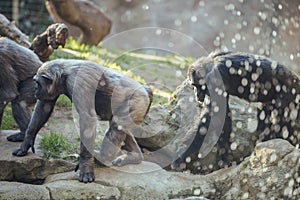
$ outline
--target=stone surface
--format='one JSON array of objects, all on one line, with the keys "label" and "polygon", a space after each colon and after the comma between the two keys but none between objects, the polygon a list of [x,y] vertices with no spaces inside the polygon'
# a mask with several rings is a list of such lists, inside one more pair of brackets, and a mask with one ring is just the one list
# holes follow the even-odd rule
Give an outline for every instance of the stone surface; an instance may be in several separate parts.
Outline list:
[{"label": "stone surface", "polygon": [[55,159],[46,159],[41,157],[42,153],[37,147],[39,146],[40,137],[38,135],[35,145],[37,151],[35,155],[29,150],[28,156],[22,157],[17,157],[12,155],[12,152],[20,147],[20,143],[15,143],[6,141],[8,140],[5,138],[16,131],[3,131],[3,129],[0,133],[1,152],[0,157],[0,164],[1,168],[0,173],[0,180],[11,181],[18,181],[23,182],[40,184],[50,174],[58,173],[72,170],[76,167],[74,164],[63,160]]},{"label": "stone surface", "polygon": [[[195,101],[193,88],[189,85],[187,81],[184,81],[176,90],[173,94],[168,106],[152,106],[143,125],[143,137],[136,140],[144,147],[152,150],[151,154],[146,154],[144,158],[148,161],[154,162],[163,167],[167,166],[171,163],[177,149],[182,145],[185,135],[190,134],[196,134],[198,125],[200,123],[199,119],[207,110],[206,106],[202,106],[197,102]],[[257,139],[252,139],[259,137],[256,129],[258,124],[257,117],[257,107],[260,107],[259,103],[251,103],[230,95],[229,104],[232,114],[233,134],[231,136],[231,142],[229,145],[234,143],[236,147],[232,152],[232,161],[238,161],[250,155],[256,145]],[[191,155],[192,162],[186,165],[186,170],[193,170],[201,166],[202,170],[196,170],[205,173],[212,170],[219,169],[218,164],[221,159],[217,152],[220,150],[218,142],[204,159],[198,159],[196,155]],[[148,133],[154,134],[147,138]],[[156,132],[152,132],[155,127]]]},{"label": "stone surface", "polygon": [[28,200],[41,199],[45,200],[50,199],[50,194],[48,190],[45,186],[41,185],[23,184],[25,183],[14,182],[0,181],[0,199],[7,200],[20,200],[18,199]]},{"label": "stone surface", "polygon": [[[78,172],[73,171],[48,175],[43,185],[34,185],[17,182],[8,182],[4,180],[0,182],[0,199],[123,199],[197,199],[201,200],[208,199],[300,199],[300,179],[299,175],[300,165],[300,150],[294,147],[286,141],[281,139],[274,139],[269,141],[257,144],[253,153],[240,164],[234,167],[219,170],[207,175],[193,175],[188,173],[172,172],[162,169],[156,164],[148,162],[143,162],[138,165],[127,165],[123,167],[109,168],[96,168],[95,173],[96,179],[94,183],[83,184],[77,181]],[[31,156],[23,157],[28,160],[35,159]],[[1,170],[7,170],[4,164]],[[4,150],[1,145],[0,150]]]}]

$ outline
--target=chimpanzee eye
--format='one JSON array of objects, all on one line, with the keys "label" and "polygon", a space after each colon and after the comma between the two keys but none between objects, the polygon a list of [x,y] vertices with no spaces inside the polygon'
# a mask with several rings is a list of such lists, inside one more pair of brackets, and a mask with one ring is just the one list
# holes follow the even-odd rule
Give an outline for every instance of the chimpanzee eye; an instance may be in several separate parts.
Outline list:
[{"label": "chimpanzee eye", "polygon": [[51,78],[45,75],[40,76],[44,79],[47,84],[51,84],[53,81]]}]

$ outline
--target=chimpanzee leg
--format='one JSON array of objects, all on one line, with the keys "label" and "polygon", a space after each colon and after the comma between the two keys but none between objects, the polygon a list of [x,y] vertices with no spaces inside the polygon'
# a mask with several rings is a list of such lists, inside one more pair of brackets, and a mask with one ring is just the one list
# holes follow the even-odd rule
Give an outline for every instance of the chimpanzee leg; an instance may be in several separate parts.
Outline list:
[{"label": "chimpanzee leg", "polygon": [[230,146],[230,135],[232,131],[232,119],[231,114],[228,103],[228,97],[227,100],[226,117],[225,119],[222,131],[220,138],[218,142],[220,146],[220,150],[219,154],[221,155],[222,162],[219,162],[219,165],[222,167],[230,165],[230,164],[233,160],[233,159]]},{"label": "chimpanzee leg", "polygon": [[3,118],[4,110],[7,104],[5,103],[7,102],[0,102],[0,128],[1,130],[2,122]]},{"label": "chimpanzee leg", "polygon": [[116,159],[112,161],[112,164],[116,166],[122,166],[128,164],[137,164],[141,162],[143,158],[142,152],[141,151],[135,139],[132,135],[128,134],[126,134],[124,151],[125,150],[127,151],[125,152],[123,151],[124,153],[116,158]]},{"label": "chimpanzee leg", "polygon": [[[93,163],[94,159],[93,156],[83,143],[81,141],[80,146],[80,160],[78,166],[77,166],[80,170],[78,180],[85,183],[94,181],[95,177],[94,174]],[[77,171],[77,167],[76,170],[74,171]]]},{"label": "chimpanzee leg", "polygon": [[34,104],[36,100],[34,96],[34,92],[35,84],[32,79],[24,81],[20,84],[19,90],[20,94],[20,95],[12,101],[12,113],[14,118],[20,129],[20,132],[17,133],[9,136],[7,139],[8,141],[17,142],[22,142],[24,138],[26,129],[27,129],[31,116],[30,111],[28,106]]},{"label": "chimpanzee leg", "polygon": [[[100,161],[106,164],[110,165],[111,163],[116,166],[122,166],[128,164],[135,164],[140,163],[143,157],[139,147],[135,139],[132,135],[125,133],[116,123],[112,123],[102,142],[100,153]],[[116,158],[117,155],[121,150],[122,145],[125,145],[124,150],[126,150],[127,151],[122,151],[123,154],[117,157]]]},{"label": "chimpanzee leg", "polygon": [[30,112],[25,102],[21,102],[13,101],[12,104],[12,113],[14,118],[20,129],[20,132],[17,133],[9,136],[7,138],[8,141],[15,142],[22,142],[24,138],[26,130],[30,120]]},{"label": "chimpanzee leg", "polygon": [[109,129],[106,134],[102,142],[101,148],[100,151],[100,161],[104,164],[110,165],[116,157],[119,152],[121,151],[121,147],[124,143],[126,136],[126,135],[123,131],[119,130],[118,131],[118,126],[116,123],[112,122],[110,125]]}]

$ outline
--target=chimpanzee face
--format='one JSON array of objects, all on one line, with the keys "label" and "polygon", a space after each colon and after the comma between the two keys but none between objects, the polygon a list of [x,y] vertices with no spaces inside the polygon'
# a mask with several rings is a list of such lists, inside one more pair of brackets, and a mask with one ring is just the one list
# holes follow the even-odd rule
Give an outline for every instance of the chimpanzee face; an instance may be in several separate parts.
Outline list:
[{"label": "chimpanzee face", "polygon": [[44,75],[42,75],[36,74],[33,79],[36,83],[35,97],[40,100],[52,100],[53,98],[53,96],[49,94],[49,90],[53,84],[53,80],[48,77]]},{"label": "chimpanzee face", "polygon": [[204,77],[198,77],[196,71],[195,74],[194,72],[190,78],[191,80],[191,85],[195,86],[194,87],[194,91],[197,101],[202,102],[204,102],[205,96],[206,95],[208,94],[208,91],[205,79]]},{"label": "chimpanzee face", "polygon": [[193,83],[192,84],[194,87],[194,91],[197,101],[202,102],[204,102],[205,96],[208,92],[207,93],[207,88],[206,84],[201,85]]},{"label": "chimpanzee face", "polygon": [[59,95],[64,93],[65,91],[63,73],[61,66],[57,64],[47,66],[47,62],[41,66],[36,74],[33,79],[36,83],[37,84],[35,94],[36,98],[40,100],[56,100]]}]

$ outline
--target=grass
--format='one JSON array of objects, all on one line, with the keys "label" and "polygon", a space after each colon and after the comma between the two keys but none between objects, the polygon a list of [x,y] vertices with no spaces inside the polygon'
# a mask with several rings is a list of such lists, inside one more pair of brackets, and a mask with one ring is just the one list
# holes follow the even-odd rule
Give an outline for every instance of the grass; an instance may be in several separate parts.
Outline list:
[{"label": "grass", "polygon": [[11,105],[7,105],[9,106],[6,106],[3,117],[2,122],[1,130],[2,128],[2,130],[17,129],[18,127],[18,126],[14,120],[13,116],[12,115],[12,110]]},{"label": "grass", "polygon": [[[10,104],[8,105],[7,105],[4,111],[4,113],[2,121],[1,130],[19,129],[19,128],[13,117],[12,113],[12,109]],[[61,95],[58,99],[56,105],[59,108],[72,108],[72,104],[68,97],[64,95]]]},{"label": "grass", "polygon": [[72,108],[72,103],[70,99],[66,96],[64,95],[60,95],[56,103],[56,106],[62,108],[62,107],[65,108]]},{"label": "grass", "polygon": [[78,144],[76,144],[72,143],[65,138],[62,133],[55,133],[54,131],[50,131],[50,135],[44,136],[41,140],[40,147],[44,152],[44,156],[47,158],[64,158],[66,159],[74,157],[78,157],[78,154],[75,152],[78,152]]}]

